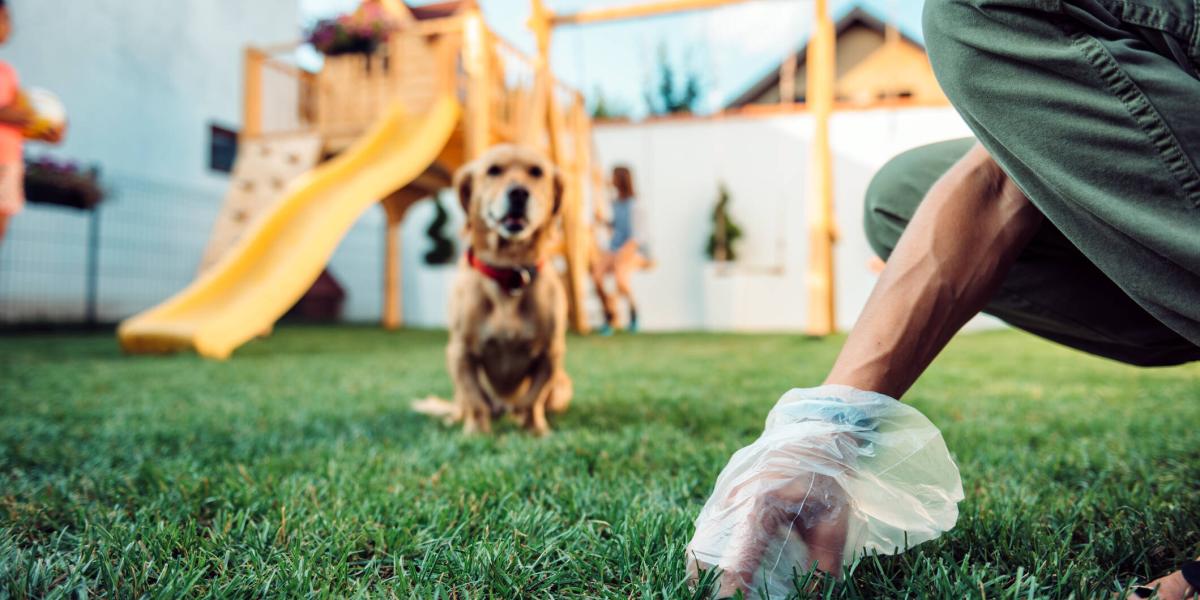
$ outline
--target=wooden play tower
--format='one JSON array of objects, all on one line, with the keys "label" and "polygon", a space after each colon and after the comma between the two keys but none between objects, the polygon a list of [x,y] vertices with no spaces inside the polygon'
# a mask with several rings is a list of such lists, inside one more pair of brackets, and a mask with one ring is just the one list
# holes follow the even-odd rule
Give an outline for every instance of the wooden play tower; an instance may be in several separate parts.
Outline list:
[{"label": "wooden play tower", "polygon": [[490,30],[474,0],[410,7],[397,0],[364,0],[362,5],[385,10],[398,26],[387,41],[371,52],[327,57],[320,71],[304,70],[291,61],[299,44],[245,50],[244,121],[232,181],[196,281],[164,303],[124,322],[118,331],[123,347],[129,352],[166,352],[190,348],[212,358],[227,358],[239,345],[269,330],[317,279],[339,242],[366,209],[382,202],[387,216],[383,325],[400,326],[399,224],[409,207],[449,186],[452,172],[496,143],[513,142],[539,150],[555,161],[564,179],[561,246],[573,328],[583,333],[589,328],[582,308],[589,239],[583,220],[583,205],[592,167],[590,123],[582,95],[555,80],[545,59],[526,56]]},{"label": "wooden play tower", "polygon": [[[360,137],[388,107],[398,102],[413,114],[423,114],[443,95],[450,92],[464,105],[463,118],[441,155],[418,179],[381,200],[387,219],[382,325],[390,329],[402,325],[399,228],[408,208],[448,187],[453,171],[496,143],[511,142],[534,147],[553,159],[561,168],[567,184],[563,216],[563,246],[574,330],[585,331],[589,328],[582,311],[585,244],[581,209],[587,172],[591,169],[590,121],[582,95],[557,81],[545,62],[524,54],[488,28],[476,0],[459,0],[411,7],[398,0],[363,0],[383,6],[401,26],[374,54],[327,57],[320,72],[306,72],[278,57],[291,55],[298,44],[245,50],[244,120],[243,141],[251,146],[293,139],[318,140],[318,157],[334,156]],[[227,245],[221,228],[239,229],[234,217],[249,215],[233,190],[214,234],[213,246]],[[291,103],[287,95],[294,88],[298,97]],[[270,204],[253,198],[250,207]]]}]

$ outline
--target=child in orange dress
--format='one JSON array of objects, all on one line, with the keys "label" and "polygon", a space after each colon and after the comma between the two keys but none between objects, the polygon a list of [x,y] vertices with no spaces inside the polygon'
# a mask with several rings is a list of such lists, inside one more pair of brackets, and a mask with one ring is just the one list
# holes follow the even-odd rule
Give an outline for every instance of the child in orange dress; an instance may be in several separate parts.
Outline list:
[{"label": "child in orange dress", "polygon": [[[18,75],[15,69],[5,61],[0,61],[0,242],[4,237],[9,220],[23,209],[24,203],[24,161],[23,152],[24,130],[34,121],[35,113],[21,98]],[[6,0],[0,0],[0,45],[5,44],[11,36],[12,24]],[[61,140],[62,130],[48,132],[37,139],[55,143]]]}]

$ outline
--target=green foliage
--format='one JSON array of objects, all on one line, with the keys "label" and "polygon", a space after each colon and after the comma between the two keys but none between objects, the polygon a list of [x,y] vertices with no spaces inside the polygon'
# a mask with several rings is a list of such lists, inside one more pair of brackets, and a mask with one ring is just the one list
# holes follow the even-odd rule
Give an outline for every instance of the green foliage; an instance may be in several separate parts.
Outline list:
[{"label": "green foliage", "polygon": [[595,92],[593,105],[591,111],[591,117],[595,120],[608,120],[625,119],[629,117],[629,112],[627,108],[621,104],[613,101],[608,98],[601,88],[597,87]]},{"label": "green foliage", "polygon": [[456,256],[456,248],[454,240],[448,236],[445,230],[449,220],[449,215],[440,199],[435,196],[432,200],[436,209],[434,217],[426,231],[432,245],[429,251],[424,254],[424,262],[429,265],[443,265],[452,263]]},{"label": "green foliage", "polygon": [[706,249],[706,254],[710,260],[719,261],[733,261],[737,259],[736,244],[744,234],[741,227],[734,221],[729,213],[730,194],[726,184],[722,182],[719,186],[718,200],[713,211],[713,230],[709,237]]},{"label": "green foliage", "polygon": [[671,64],[666,44],[662,43],[658,47],[656,74],[644,93],[644,98],[650,114],[661,115],[688,113],[695,113],[704,94],[703,77],[694,69],[689,68],[681,76],[676,73],[677,68]]},{"label": "green foliage", "polygon": [[[819,384],[842,342],[783,336],[685,334],[569,339],[568,368],[575,380],[576,399],[547,439],[532,439],[505,422],[494,437],[470,437],[408,411],[410,399],[453,391],[444,370],[445,332],[282,326],[269,338],[250,343],[225,363],[191,356],[124,357],[110,335],[21,335],[0,339],[0,597],[604,598],[687,598],[683,557],[695,517],[731,452],[755,439],[771,406],[790,386]],[[1079,354],[1015,331],[959,336],[906,398],[940,427],[961,469],[966,496],[956,529],[898,557],[869,557],[857,563],[842,580],[819,580],[813,597],[843,599],[942,598],[1078,599],[1108,597],[1125,582],[1148,579],[1200,554],[1200,401],[1200,365],[1142,371]]]}]

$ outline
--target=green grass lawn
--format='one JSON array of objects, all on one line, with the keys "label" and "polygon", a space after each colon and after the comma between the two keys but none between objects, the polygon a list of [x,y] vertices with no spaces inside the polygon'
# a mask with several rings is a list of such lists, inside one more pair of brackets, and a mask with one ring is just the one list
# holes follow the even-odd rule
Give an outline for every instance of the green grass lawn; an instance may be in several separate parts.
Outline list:
[{"label": "green grass lawn", "polygon": [[[647,335],[569,340],[568,364],[575,381],[575,402],[547,439],[533,439],[507,424],[493,437],[471,438],[407,411],[411,398],[452,391],[443,367],[444,332],[387,333],[370,328],[284,328],[221,364],[192,356],[122,357],[110,336],[9,336],[0,339],[0,597],[56,597],[108,593],[115,597],[268,596],[498,598],[687,598],[682,555],[696,515],[730,453],[758,436],[768,409],[788,387],[818,384],[841,340],[813,341],[797,336]],[[827,583],[821,594],[836,598],[1091,598],[1200,554],[1200,367],[1139,370],[1077,354],[1019,333],[997,332],[958,338],[907,398],[941,428],[962,472],[966,497],[957,529],[902,556],[863,559],[843,582]]]}]

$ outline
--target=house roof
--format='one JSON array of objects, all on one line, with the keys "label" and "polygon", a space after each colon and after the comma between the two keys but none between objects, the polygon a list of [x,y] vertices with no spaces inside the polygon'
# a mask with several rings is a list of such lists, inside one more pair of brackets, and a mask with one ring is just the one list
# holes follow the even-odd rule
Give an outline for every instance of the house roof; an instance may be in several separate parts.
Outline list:
[{"label": "house roof", "polygon": [[[835,23],[835,35],[839,36],[853,25],[862,24],[882,32],[888,24],[893,25],[903,38],[923,48],[924,42],[919,14],[909,11],[903,14],[895,8],[902,0],[846,0],[835,6],[831,16]],[[726,107],[739,107],[750,103],[772,87],[779,85],[780,61],[775,61],[758,70],[756,76],[745,85],[741,87],[742,91],[725,103]],[[797,64],[804,64],[811,32],[805,31],[796,50]]]},{"label": "house roof", "polygon": [[417,20],[429,20],[447,17],[452,15],[460,9],[464,3],[462,0],[447,0],[445,1],[418,5],[408,4],[409,9]]}]

